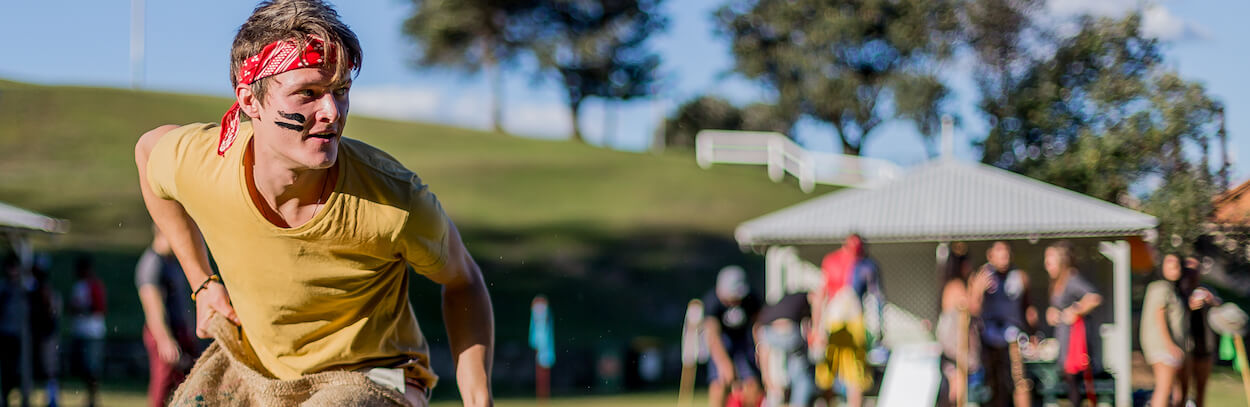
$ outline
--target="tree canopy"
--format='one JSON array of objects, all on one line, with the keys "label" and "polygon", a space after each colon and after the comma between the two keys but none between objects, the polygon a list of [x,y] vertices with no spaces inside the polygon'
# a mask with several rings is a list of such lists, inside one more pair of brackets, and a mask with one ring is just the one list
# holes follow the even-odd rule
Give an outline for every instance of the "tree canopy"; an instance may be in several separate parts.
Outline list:
[{"label": "tree canopy", "polygon": [[[1057,40],[1048,56],[1028,65],[1016,82],[998,84],[1002,92],[999,99],[982,105],[982,111],[991,122],[990,132],[982,144],[984,162],[1113,202],[1124,202],[1136,192],[1144,197],[1144,209],[1160,218],[1161,243],[1171,243],[1173,235],[1191,245],[1201,232],[1203,219],[1210,213],[1210,201],[1216,190],[1206,162],[1209,140],[1218,134],[1218,105],[1200,84],[1187,81],[1165,67],[1159,41],[1142,34],[1140,15],[1117,20],[1087,17],[1078,20],[1080,30],[1072,37]],[[1187,153],[1196,147],[1201,155]]]},{"label": "tree canopy", "polygon": [[533,47],[542,70],[554,73],[564,89],[572,120],[572,138],[577,141],[583,140],[578,120],[583,101],[592,96],[608,100],[627,100],[654,94],[660,58],[647,44],[651,36],[665,29],[669,20],[658,11],[662,0],[550,0],[544,2],[541,13],[541,33]]},{"label": "tree canopy", "polygon": [[495,131],[502,132],[502,73],[504,67],[511,64],[532,45],[540,2],[536,0],[411,0],[416,8],[415,12],[404,21],[402,27],[403,34],[419,46],[412,62],[419,67],[445,67],[471,74],[486,69],[492,78],[492,101],[491,124]]},{"label": "tree canopy", "polygon": [[665,147],[693,148],[695,144],[695,137],[698,132],[705,129],[767,131],[789,135],[794,123],[793,119],[784,117],[776,106],[762,103],[753,103],[741,109],[721,97],[704,95],[692,99],[682,104],[671,117],[666,118],[661,128],[663,132]]},{"label": "tree canopy", "polygon": [[831,125],[844,154],[858,155],[877,126],[894,117],[913,121],[927,138],[936,135],[948,91],[936,74],[939,62],[950,55],[958,35],[957,2],[945,0],[734,0],[715,12],[720,33],[730,39],[735,71],[774,90],[778,108],[794,117],[804,115]]}]

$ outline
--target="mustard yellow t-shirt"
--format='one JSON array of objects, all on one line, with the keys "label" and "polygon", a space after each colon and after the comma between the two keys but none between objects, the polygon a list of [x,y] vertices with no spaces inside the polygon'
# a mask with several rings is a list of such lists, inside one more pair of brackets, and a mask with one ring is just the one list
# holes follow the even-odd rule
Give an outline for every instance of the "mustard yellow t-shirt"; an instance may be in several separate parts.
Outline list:
[{"label": "mustard yellow t-shirt", "polygon": [[223,157],[216,154],[219,128],[212,124],[191,124],[166,133],[150,154],[147,170],[149,185],[160,198],[177,200],[200,227],[237,311],[247,341],[265,367],[281,380],[326,370],[351,370],[369,367],[404,367],[407,375],[432,388],[438,379],[429,368],[428,347],[408,300],[409,275],[406,264],[427,277],[445,270],[449,222],[435,196],[418,177],[389,155],[357,140],[341,139],[338,156],[339,177],[331,195],[312,219],[295,228],[279,228],[264,218],[248,196],[242,157],[253,135],[249,122],[240,124],[237,143]]}]

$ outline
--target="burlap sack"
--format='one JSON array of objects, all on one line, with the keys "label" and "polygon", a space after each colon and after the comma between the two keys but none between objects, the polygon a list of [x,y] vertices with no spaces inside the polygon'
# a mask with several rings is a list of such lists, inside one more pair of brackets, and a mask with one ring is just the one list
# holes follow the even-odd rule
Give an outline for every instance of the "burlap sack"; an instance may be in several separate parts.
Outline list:
[{"label": "burlap sack", "polygon": [[249,347],[244,346],[237,327],[221,317],[214,317],[210,330],[215,340],[198,359],[188,377],[178,388],[169,405],[178,406],[408,406],[402,394],[373,382],[363,373],[351,371],[330,371],[307,375],[295,380],[278,380],[264,368]]}]

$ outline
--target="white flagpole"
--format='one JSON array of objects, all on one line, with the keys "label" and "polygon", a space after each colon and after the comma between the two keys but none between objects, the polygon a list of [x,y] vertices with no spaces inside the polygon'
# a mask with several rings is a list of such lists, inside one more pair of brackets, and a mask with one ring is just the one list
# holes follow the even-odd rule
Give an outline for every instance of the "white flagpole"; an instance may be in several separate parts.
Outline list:
[{"label": "white flagpole", "polygon": [[145,12],[145,0],[131,0],[130,54],[131,66],[131,87],[138,90],[142,85],[144,74],[143,70],[144,66]]}]

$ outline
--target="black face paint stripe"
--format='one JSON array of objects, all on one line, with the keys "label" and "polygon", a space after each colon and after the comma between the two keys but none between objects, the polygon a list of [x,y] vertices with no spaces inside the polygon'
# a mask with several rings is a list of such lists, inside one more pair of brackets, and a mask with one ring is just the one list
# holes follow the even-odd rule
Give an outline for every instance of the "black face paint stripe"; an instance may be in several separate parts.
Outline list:
[{"label": "black face paint stripe", "polygon": [[307,120],[305,116],[301,114],[297,113],[289,113],[278,111],[279,115],[287,119],[302,123],[306,122]]},{"label": "black face paint stripe", "polygon": [[297,113],[287,113],[282,111],[278,111],[278,114],[284,118],[295,121],[300,124],[275,121],[274,123],[280,127],[295,131],[304,131],[305,127],[301,124],[307,121],[304,115]]},{"label": "black face paint stripe", "polygon": [[296,131],[303,131],[304,127],[300,125],[278,121],[273,122],[278,126],[291,130]]}]

